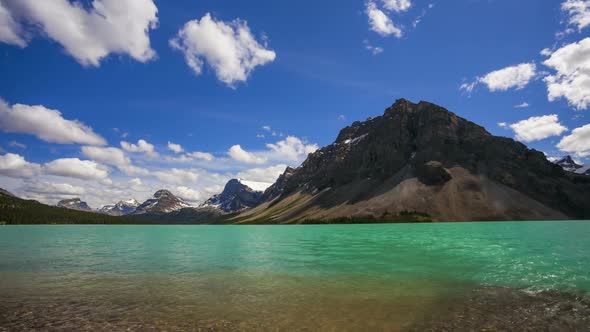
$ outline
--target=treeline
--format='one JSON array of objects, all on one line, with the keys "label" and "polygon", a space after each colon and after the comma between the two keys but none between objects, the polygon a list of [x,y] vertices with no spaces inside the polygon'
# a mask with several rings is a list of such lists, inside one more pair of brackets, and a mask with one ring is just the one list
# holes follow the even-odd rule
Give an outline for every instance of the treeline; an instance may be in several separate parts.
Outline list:
[{"label": "treeline", "polygon": [[15,197],[0,195],[0,224],[137,224],[146,223],[145,221],[124,217],[117,217],[96,213],[79,211],[56,207],[45,205],[33,200],[26,200]]}]

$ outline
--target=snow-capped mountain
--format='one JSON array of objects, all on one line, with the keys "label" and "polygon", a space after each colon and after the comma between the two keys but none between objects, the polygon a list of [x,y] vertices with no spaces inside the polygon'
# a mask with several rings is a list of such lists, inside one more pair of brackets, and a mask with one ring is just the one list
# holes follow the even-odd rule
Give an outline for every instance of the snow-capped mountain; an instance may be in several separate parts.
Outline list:
[{"label": "snow-capped mountain", "polygon": [[174,195],[168,190],[158,190],[153,197],[147,200],[136,208],[135,212],[133,214],[160,213],[166,213],[182,209],[183,208],[191,207],[191,205],[187,203],[182,199]]},{"label": "snow-capped mountain", "polygon": [[585,175],[590,176],[590,165],[585,165],[583,166],[577,170],[576,169],[576,173]]},{"label": "snow-capped mountain", "polygon": [[210,198],[201,205],[201,207],[213,207],[227,213],[232,213],[256,206],[259,203],[263,193],[260,191],[255,191],[237,179],[231,179],[226,185],[222,193],[214,196]]},{"label": "snow-capped mountain", "polygon": [[121,216],[130,214],[134,212],[140,204],[137,200],[133,199],[123,200],[114,205],[106,205],[102,207],[99,211],[101,213],[116,216]]},{"label": "snow-capped mountain", "polygon": [[87,203],[83,201],[82,202],[80,198],[74,198],[70,199],[65,199],[58,202],[57,206],[59,207],[76,210],[83,211],[93,211],[88,205]]},{"label": "snow-capped mountain", "polygon": [[578,164],[568,155],[556,161],[554,161],[554,163],[560,166],[565,170],[571,172],[576,172],[584,166],[579,164]]}]

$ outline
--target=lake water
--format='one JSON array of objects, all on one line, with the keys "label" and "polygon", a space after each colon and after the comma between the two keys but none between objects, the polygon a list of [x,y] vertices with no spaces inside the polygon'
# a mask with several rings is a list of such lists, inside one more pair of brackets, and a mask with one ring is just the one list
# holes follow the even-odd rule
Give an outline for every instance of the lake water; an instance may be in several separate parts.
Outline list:
[{"label": "lake water", "polygon": [[0,226],[0,330],[39,329],[110,330],[114,329],[149,330],[406,330],[438,311],[463,299],[475,289],[515,289],[528,294],[535,294],[547,289],[567,293],[590,294],[590,221],[560,222],[451,223],[431,224],[264,226]]}]

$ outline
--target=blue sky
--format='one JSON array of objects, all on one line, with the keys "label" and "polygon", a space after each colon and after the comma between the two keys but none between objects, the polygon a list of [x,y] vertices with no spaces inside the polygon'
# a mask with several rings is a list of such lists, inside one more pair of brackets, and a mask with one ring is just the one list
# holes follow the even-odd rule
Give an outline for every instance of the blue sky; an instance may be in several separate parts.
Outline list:
[{"label": "blue sky", "polygon": [[[570,154],[583,163],[590,160],[590,131],[588,116],[590,82],[590,0],[537,1],[464,0],[450,1],[392,0],[356,1],[206,1],[98,0],[79,3],[63,0],[33,1],[0,0],[0,97],[5,101],[0,107],[0,187],[52,204],[62,198],[81,196],[95,207],[131,197],[143,200],[159,187],[167,187],[195,204],[220,190],[226,180],[237,175],[263,189],[288,165],[297,166],[311,150],[331,143],[342,126],[380,114],[398,98],[431,101],[483,126],[495,135],[514,137],[552,157]],[[187,57],[198,62],[190,67]]]}]

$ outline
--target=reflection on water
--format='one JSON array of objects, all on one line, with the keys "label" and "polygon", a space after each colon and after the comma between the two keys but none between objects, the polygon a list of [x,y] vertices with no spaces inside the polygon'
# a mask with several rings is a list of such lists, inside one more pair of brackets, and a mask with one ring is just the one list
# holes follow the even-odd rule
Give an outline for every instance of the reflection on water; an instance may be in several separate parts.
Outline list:
[{"label": "reflection on water", "polygon": [[[0,228],[0,330],[151,330],[256,330],[393,331],[410,329],[441,315],[444,321],[476,325],[492,316],[492,326],[499,330],[506,323],[524,315],[541,319],[573,315],[569,322],[557,322],[557,327],[579,327],[590,314],[585,296],[567,297],[562,291],[584,294],[590,290],[590,222],[532,222],[522,223],[447,224],[412,225],[267,226],[21,226]],[[550,288],[560,292],[553,294],[535,292]],[[528,292],[505,291],[521,287]],[[470,312],[462,303],[469,303]]]}]

